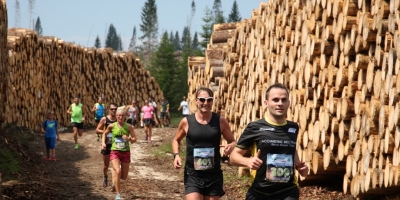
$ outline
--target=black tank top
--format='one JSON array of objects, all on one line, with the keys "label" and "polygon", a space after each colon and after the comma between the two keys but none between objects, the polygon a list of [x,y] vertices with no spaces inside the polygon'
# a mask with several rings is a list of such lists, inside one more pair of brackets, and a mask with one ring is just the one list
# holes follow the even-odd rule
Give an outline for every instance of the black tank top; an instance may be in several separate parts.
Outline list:
[{"label": "black tank top", "polygon": [[111,120],[106,116],[105,130],[110,124],[116,123],[114,122],[117,122],[117,120],[113,121]]},{"label": "black tank top", "polygon": [[[220,117],[217,113],[212,113],[211,121],[207,124],[200,124],[196,119],[194,114],[187,116],[188,124],[188,131],[186,139],[186,163],[185,168],[186,172],[191,173],[195,173],[199,174],[206,173],[221,172],[221,167],[220,163],[221,157],[219,144],[220,146],[221,134],[220,124],[219,121]],[[195,170],[194,165],[194,148],[214,148],[214,166],[212,169],[202,170]]]}]

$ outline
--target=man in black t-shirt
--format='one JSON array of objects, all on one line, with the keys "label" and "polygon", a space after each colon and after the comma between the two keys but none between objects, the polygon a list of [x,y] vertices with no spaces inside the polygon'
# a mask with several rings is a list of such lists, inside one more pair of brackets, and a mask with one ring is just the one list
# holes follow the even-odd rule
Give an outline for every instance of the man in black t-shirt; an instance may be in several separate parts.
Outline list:
[{"label": "man in black t-shirt", "polygon": [[[299,199],[299,191],[296,177],[294,172],[295,168],[303,177],[307,176],[309,170],[305,163],[300,161],[296,151],[296,144],[299,127],[295,122],[287,121],[286,118],[287,111],[290,104],[288,90],[283,84],[274,84],[267,89],[264,104],[268,109],[265,118],[250,123],[243,132],[239,139],[235,148],[230,156],[230,162],[235,165],[242,166],[246,166],[253,170],[257,171],[253,182],[246,195],[246,200],[286,199]],[[255,145],[258,151],[254,157],[244,157],[245,152],[250,149],[252,145]]]}]

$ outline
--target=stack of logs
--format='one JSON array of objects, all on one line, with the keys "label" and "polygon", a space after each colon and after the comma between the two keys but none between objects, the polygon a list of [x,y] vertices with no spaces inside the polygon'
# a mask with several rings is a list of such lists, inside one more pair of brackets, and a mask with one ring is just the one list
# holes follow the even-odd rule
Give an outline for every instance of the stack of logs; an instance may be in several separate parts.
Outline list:
[{"label": "stack of logs", "polygon": [[[8,52],[6,47],[7,41],[7,15],[6,4],[5,0],[0,0],[0,77],[5,77],[7,73],[6,71],[8,64]],[[0,108],[0,124],[4,121],[5,111],[4,113],[5,108],[6,108],[4,103],[1,103]],[[0,91],[5,91],[7,82],[7,79],[1,78],[0,81]],[[0,92],[0,102],[5,102],[6,98],[6,96],[5,92]]]},{"label": "stack of logs", "polygon": [[142,66],[139,60],[131,53],[113,53],[112,49],[96,49],[84,48],[64,41],[55,37],[39,37],[35,32],[25,29],[8,29],[7,46],[10,53],[7,79],[9,81],[7,89],[6,113],[5,120],[9,123],[15,122],[32,129],[37,130],[44,119],[48,110],[55,111],[59,123],[64,126],[69,124],[70,119],[66,112],[71,103],[74,96],[79,95],[84,106],[83,113],[86,119],[85,123],[94,124],[94,115],[90,110],[97,101],[98,97],[104,96],[106,105],[112,102],[122,105],[130,104],[133,99],[138,100],[140,105],[144,105],[144,100],[151,96],[158,102],[163,94],[154,78]]},{"label": "stack of logs", "polygon": [[[237,139],[248,123],[263,117],[265,112],[261,105],[267,87],[277,82],[285,84],[290,91],[291,105],[288,112],[288,119],[297,122],[300,128],[297,146],[301,159],[309,164],[311,168],[310,176],[305,179],[324,179],[326,174],[341,175],[343,179],[343,191],[355,196],[382,191],[386,188],[394,188],[399,186],[400,134],[399,108],[400,76],[400,20],[399,15],[400,1],[396,0],[385,1],[381,0],[323,0],[319,1],[305,0],[271,0],[266,3],[261,3],[258,10],[253,10],[251,18],[243,20],[235,25],[215,25],[212,38],[225,32],[226,40],[211,41],[205,52],[205,57],[192,57],[188,59],[190,91],[189,95],[193,100],[195,89],[202,85],[213,88],[215,95],[214,110],[228,119]],[[210,56],[211,51],[213,56],[218,51],[219,58]],[[229,29],[233,36],[227,35],[227,30],[221,28]]]}]

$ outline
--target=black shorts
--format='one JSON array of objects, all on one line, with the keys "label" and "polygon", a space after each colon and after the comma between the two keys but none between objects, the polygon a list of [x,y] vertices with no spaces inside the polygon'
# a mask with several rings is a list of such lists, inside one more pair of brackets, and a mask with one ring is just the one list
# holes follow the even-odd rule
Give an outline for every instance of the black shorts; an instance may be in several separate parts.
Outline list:
[{"label": "black shorts", "polygon": [[168,118],[168,113],[166,112],[161,112],[160,117],[163,118]]},{"label": "black shorts", "polygon": [[222,172],[220,173],[214,173],[202,176],[195,175],[191,174],[189,174],[185,172],[184,179],[185,194],[189,194],[195,192],[196,192],[204,196],[218,196],[222,197],[225,193],[223,189],[223,177]]},{"label": "black shorts", "polygon": [[110,155],[111,149],[112,144],[106,144],[106,148],[104,151],[102,148],[101,153],[101,154],[106,155]]},{"label": "black shorts", "polygon": [[251,187],[250,187],[246,195],[246,200],[273,200],[277,199],[294,200],[298,200],[300,195],[299,188],[297,187],[292,188],[287,190],[288,191],[283,191],[280,193],[272,195],[265,195],[261,193],[256,191]]},{"label": "black shorts", "polygon": [[155,121],[154,123],[154,120],[151,118],[147,119],[143,119],[143,122],[145,126],[154,125]]},{"label": "black shorts", "polygon": [[189,114],[185,115],[187,114],[183,114],[183,117],[185,117],[189,116]]},{"label": "black shorts", "polygon": [[128,123],[135,126],[137,124],[137,120],[132,118],[128,118],[130,119],[127,119],[127,123]]},{"label": "black shorts", "polygon": [[95,119],[95,122],[98,124],[99,123],[101,119]]},{"label": "black shorts", "polygon": [[82,123],[72,122],[71,121],[72,127],[77,127],[77,129],[83,129],[83,123],[81,122]]}]

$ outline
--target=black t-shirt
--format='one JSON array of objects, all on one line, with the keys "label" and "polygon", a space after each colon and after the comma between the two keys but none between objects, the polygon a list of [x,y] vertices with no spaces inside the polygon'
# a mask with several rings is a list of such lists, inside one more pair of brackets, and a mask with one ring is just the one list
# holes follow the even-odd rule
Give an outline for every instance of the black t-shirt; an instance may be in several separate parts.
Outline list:
[{"label": "black t-shirt", "polygon": [[208,173],[221,172],[220,160],[221,160],[220,150],[221,130],[219,121],[220,117],[217,113],[212,113],[212,118],[208,124],[200,124],[195,118],[194,114],[187,116],[188,124],[188,132],[186,138],[186,158],[185,171],[189,173],[201,175],[201,174]]},{"label": "black t-shirt", "polygon": [[257,150],[260,149],[260,159],[264,162],[257,171],[252,186],[254,190],[268,195],[275,194],[280,192],[297,186],[297,181],[294,177],[294,158],[296,147],[297,136],[299,127],[296,123],[289,121],[282,125],[273,124],[268,122],[264,119],[260,119],[260,120],[252,122],[248,125],[240,137],[236,147],[247,150],[255,143]]}]

